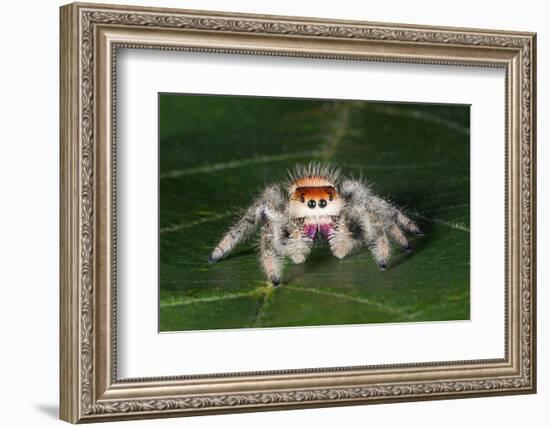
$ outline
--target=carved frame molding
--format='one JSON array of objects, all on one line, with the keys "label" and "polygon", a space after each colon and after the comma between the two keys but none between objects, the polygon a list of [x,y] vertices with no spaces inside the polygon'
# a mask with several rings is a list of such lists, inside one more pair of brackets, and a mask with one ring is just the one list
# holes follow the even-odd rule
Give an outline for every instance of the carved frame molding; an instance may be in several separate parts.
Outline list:
[{"label": "carved frame molding", "polygon": [[[61,419],[75,422],[215,413],[474,396],[507,393],[534,393],[536,380],[535,301],[535,34],[525,33],[296,18],[72,3],[61,8],[61,129],[61,314]],[[120,380],[116,378],[116,228],[115,142],[116,118],[116,50],[121,47],[306,57],[336,59],[504,67],[507,73],[506,104],[506,201],[506,357],[501,360],[481,360],[370,367],[356,367],[184,377]]]}]

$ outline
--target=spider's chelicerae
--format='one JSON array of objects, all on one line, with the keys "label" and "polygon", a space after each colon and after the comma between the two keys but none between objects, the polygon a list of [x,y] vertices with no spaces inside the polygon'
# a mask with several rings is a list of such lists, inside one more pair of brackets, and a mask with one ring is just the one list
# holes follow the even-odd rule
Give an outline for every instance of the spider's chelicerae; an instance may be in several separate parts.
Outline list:
[{"label": "spider's chelicerae", "polygon": [[374,194],[365,181],[342,177],[339,169],[311,162],[308,166],[297,166],[286,185],[269,185],[229,230],[214,249],[209,259],[210,264],[223,258],[260,225],[260,259],[264,272],[274,286],[280,285],[283,260],[287,256],[293,263],[301,263],[305,261],[314,243],[318,241],[327,241],[333,254],[341,259],[363,245],[369,248],[382,271],[386,269],[390,255],[390,238],[408,252],[410,247],[403,231],[411,232],[418,235],[422,234],[418,226],[394,205]]}]

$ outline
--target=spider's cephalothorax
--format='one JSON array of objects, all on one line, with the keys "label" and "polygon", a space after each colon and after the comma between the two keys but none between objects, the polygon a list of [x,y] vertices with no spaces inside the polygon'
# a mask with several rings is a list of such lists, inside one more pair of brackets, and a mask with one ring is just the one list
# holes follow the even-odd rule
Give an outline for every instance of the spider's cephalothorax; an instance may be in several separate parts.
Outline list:
[{"label": "spider's cephalothorax", "polygon": [[280,283],[283,259],[288,256],[295,264],[304,262],[315,241],[327,241],[333,254],[338,258],[342,258],[361,246],[369,247],[382,271],[386,268],[390,254],[390,239],[394,240],[405,250],[409,250],[409,245],[403,231],[421,234],[420,228],[396,207],[389,202],[375,195],[364,181],[342,178],[338,169],[311,162],[308,166],[297,166],[290,176],[289,182],[285,186],[275,185],[268,186],[249,208],[236,224],[232,226],[213,251],[209,259],[211,263],[220,260],[255,229],[257,225],[261,225],[260,242],[261,264],[267,276],[275,287]]}]

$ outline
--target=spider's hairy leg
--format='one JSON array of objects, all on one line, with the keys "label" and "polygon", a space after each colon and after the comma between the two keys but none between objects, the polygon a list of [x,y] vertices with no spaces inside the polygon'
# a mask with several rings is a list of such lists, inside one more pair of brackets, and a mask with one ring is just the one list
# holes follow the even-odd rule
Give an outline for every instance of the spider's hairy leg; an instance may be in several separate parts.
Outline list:
[{"label": "spider's hairy leg", "polygon": [[390,235],[404,250],[409,250],[409,246],[407,240],[404,235],[403,230],[410,232],[416,235],[424,235],[417,225],[399,209],[387,201],[377,196],[372,196],[369,210],[377,214],[380,219],[382,220]]},{"label": "spider's hairy leg", "polygon": [[386,269],[390,256],[390,244],[386,234],[382,232],[378,236],[374,243],[371,247],[371,251],[374,257],[377,262],[379,268],[383,271]]},{"label": "spider's hairy leg", "polygon": [[328,240],[331,251],[337,258],[342,259],[360,246],[360,242],[354,236],[347,223],[347,219],[345,215],[341,215],[337,221],[335,227]]},{"label": "spider's hairy leg", "polygon": [[365,245],[368,247],[379,267],[383,272],[387,267],[391,252],[391,246],[383,224],[377,216],[363,208],[361,209],[356,209],[357,220],[360,227]]},{"label": "spider's hairy leg", "polygon": [[366,205],[371,197],[372,197],[372,193],[370,189],[367,184],[359,180],[353,179],[347,179],[342,182],[340,188],[341,195],[345,198],[349,208],[353,210],[355,207],[359,206]]},{"label": "spider's hairy leg", "polygon": [[243,216],[230,228],[214,249],[209,257],[209,263],[215,263],[224,257],[237,246],[240,242],[244,240],[254,231],[261,220],[266,216],[270,217],[279,216],[284,206],[284,199],[279,186],[274,185],[266,188],[262,193],[247,210]]},{"label": "spider's hairy leg", "polygon": [[357,180],[347,180],[342,182],[342,187],[341,191],[346,200],[345,214],[360,226],[364,242],[370,249],[381,270],[385,270],[389,260],[391,251],[390,238],[396,242],[406,251],[410,251],[410,246],[404,232],[410,232],[418,235],[422,235],[420,228],[398,208],[391,203],[372,193],[367,184]]},{"label": "spider's hairy leg", "polygon": [[311,251],[312,241],[309,237],[304,237],[302,230],[303,223],[296,220],[289,225],[288,230],[289,234],[284,243],[284,255],[288,256],[296,265],[304,262]]},{"label": "spider's hairy leg", "polygon": [[385,270],[389,260],[391,248],[384,229],[384,224],[387,218],[390,214],[391,206],[387,204],[381,199],[375,196],[367,184],[359,180],[350,179],[342,182],[341,191],[346,200],[345,212],[351,222],[358,224],[361,231],[363,242],[368,247],[381,270]]},{"label": "spider's hairy leg", "polygon": [[282,264],[282,257],[278,249],[278,234],[276,229],[277,227],[271,220],[265,219],[260,232],[260,260],[264,271],[266,275],[271,282],[273,286],[278,286],[281,280]]},{"label": "spider's hairy leg", "polygon": [[[423,234],[419,227],[407,216],[398,208],[396,206],[380,197],[373,194],[369,197],[365,206],[369,211],[375,213],[383,221],[385,226],[388,227],[394,226],[405,231],[418,235],[423,235]],[[400,239],[398,238],[398,234],[395,234],[389,229],[391,235],[400,243]]]},{"label": "spider's hairy leg", "polygon": [[420,228],[409,218],[400,211],[397,208],[397,220],[400,226],[411,232],[416,235],[420,236],[424,234]]},{"label": "spider's hairy leg", "polygon": [[389,232],[392,237],[405,251],[410,252],[411,249],[407,239],[404,234],[399,227],[395,225],[391,225],[389,228]]},{"label": "spider's hairy leg", "polygon": [[[358,180],[345,180],[342,184],[342,193],[347,200],[351,209],[359,208],[375,214],[377,218],[383,222],[384,228],[388,230],[391,236],[399,243],[403,242],[399,232],[403,233],[401,229],[419,235],[423,234],[419,227],[399,209],[391,203],[378,196],[373,193],[366,183]],[[397,233],[394,229],[389,228],[394,225],[397,229]]]}]

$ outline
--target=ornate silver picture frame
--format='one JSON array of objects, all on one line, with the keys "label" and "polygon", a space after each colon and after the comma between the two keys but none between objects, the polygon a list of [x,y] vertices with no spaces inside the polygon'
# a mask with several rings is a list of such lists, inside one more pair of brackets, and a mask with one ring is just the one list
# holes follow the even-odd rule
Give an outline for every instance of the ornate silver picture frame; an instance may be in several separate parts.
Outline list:
[{"label": "ornate silver picture frame", "polygon": [[[536,36],[530,33],[329,20],[75,3],[61,7],[60,120],[61,149],[60,324],[60,418],[71,423],[267,410],[529,393],[536,392],[536,259],[535,106]],[[117,375],[116,287],[117,249],[116,220],[116,61],[119,48],[165,50],[346,60],[489,67],[498,67],[505,71],[505,177],[505,274],[504,358],[496,359],[304,369],[170,377],[120,379]]]}]

